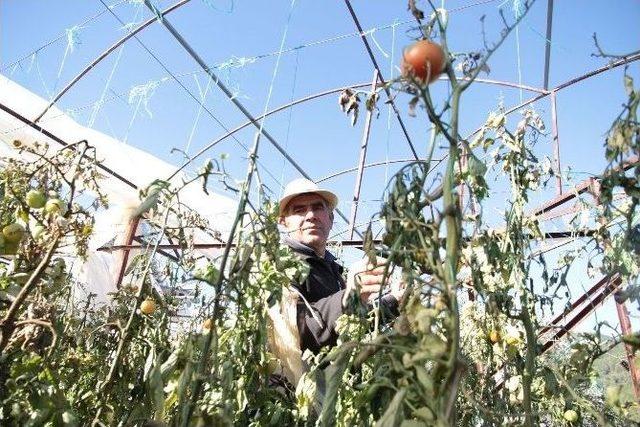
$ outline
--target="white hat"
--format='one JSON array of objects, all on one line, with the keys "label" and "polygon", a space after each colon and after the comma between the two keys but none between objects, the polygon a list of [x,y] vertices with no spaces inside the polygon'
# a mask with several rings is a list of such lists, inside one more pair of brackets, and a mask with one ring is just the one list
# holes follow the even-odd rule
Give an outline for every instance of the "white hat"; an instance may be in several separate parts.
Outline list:
[{"label": "white hat", "polygon": [[310,180],[304,178],[300,178],[289,182],[285,188],[284,193],[279,202],[279,214],[282,216],[289,202],[295,197],[299,195],[311,193],[317,194],[326,200],[332,211],[338,205],[338,197],[330,191],[320,188],[317,184]]}]

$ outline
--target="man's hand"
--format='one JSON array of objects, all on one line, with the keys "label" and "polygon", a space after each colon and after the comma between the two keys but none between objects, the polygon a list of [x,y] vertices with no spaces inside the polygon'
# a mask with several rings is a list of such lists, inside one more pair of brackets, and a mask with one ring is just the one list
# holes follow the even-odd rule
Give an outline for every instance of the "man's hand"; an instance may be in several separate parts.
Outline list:
[{"label": "man's hand", "polygon": [[404,293],[404,285],[398,280],[390,280],[391,278],[388,274],[385,281],[384,274],[387,261],[383,258],[377,258],[376,265],[372,265],[368,259],[363,259],[352,264],[349,269],[347,279],[347,290],[343,302],[344,306],[352,292],[358,292],[360,298],[363,304],[367,304],[377,297],[383,285],[389,288],[392,295],[399,301]]}]

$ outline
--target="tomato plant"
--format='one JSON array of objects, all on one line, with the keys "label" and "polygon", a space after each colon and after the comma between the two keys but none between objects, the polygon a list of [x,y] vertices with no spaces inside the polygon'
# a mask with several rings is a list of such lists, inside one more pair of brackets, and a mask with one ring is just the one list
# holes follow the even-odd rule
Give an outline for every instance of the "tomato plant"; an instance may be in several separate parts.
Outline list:
[{"label": "tomato plant", "polygon": [[[390,87],[405,90],[423,107],[437,131],[428,152],[437,144],[447,148],[446,170],[434,180],[429,173],[430,157],[405,165],[390,179],[379,214],[382,244],[376,247],[369,232],[364,243],[365,253],[374,260],[380,249],[401,271],[408,290],[392,323],[379,322],[380,312],[361,305],[349,306],[335,324],[339,344],[316,355],[303,354],[294,346],[277,345],[276,335],[289,327],[295,332],[285,336],[295,345],[296,305],[300,303],[289,284],[308,275],[308,264],[280,244],[277,207],[262,198],[246,205],[255,168],[249,167],[234,223],[240,231],[230,235],[223,255],[205,259],[194,251],[194,230],[220,235],[208,221],[180,203],[182,187],[158,180],[142,191],[140,209],[149,240],[124,270],[123,285],[109,294],[109,301],[97,304],[70,275],[73,265],[87,254],[88,240],[94,229],[92,209],[107,202],[100,194],[98,162],[86,141],[55,151],[44,145],[13,144],[39,161],[5,160],[0,174],[0,253],[9,255],[0,267],[0,425],[303,425],[460,426],[491,425],[631,425],[630,416],[637,405],[616,386],[600,387],[602,379],[594,364],[621,338],[601,335],[599,326],[591,333],[573,334],[544,353],[543,319],[552,307],[563,311],[566,301],[557,296],[569,290],[564,280],[574,258],[569,250],[557,265],[550,265],[531,237],[541,235],[539,218],[530,217],[528,199],[551,178],[533,148],[545,135],[541,117],[527,109],[513,127],[502,107],[491,113],[474,140],[462,138],[459,131],[460,96],[492,51],[462,69],[467,79],[450,81],[452,96],[434,103],[424,85],[441,74],[447,57],[437,43],[421,40],[404,53],[403,80],[392,81]],[[618,273],[624,286],[616,297],[637,303],[639,269],[638,180],[640,166],[628,174],[620,166],[640,151],[636,113],[640,96],[631,84],[628,104],[608,134],[605,155],[610,163],[602,178],[602,209],[595,222],[616,223],[618,234],[601,228],[594,234],[598,255],[592,267],[603,274]],[[494,218],[483,216],[482,202],[490,195],[488,173],[504,181],[503,227],[496,229]],[[167,261],[156,247],[169,240],[184,249]],[[359,98],[351,91],[344,104],[353,112]],[[209,165],[191,183],[207,177],[213,166]],[[424,83],[421,87],[406,84],[406,77]],[[473,205],[481,207],[473,215],[462,208]],[[623,193],[629,195],[623,204],[613,197]],[[531,284],[541,275],[541,290]],[[79,188],[92,189],[93,195],[81,194]],[[289,324],[277,314],[290,314]],[[446,45],[441,27],[441,46]]]}]

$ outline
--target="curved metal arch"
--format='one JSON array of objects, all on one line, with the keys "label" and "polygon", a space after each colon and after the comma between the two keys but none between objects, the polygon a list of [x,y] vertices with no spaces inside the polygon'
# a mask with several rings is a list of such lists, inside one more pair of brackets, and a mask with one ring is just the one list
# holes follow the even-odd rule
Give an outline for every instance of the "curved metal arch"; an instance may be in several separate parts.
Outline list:
[{"label": "curved metal arch", "polygon": [[[247,121],[219,137],[204,147],[196,153],[186,162],[175,171],[168,179],[172,178],[181,171],[193,161],[220,142],[241,130],[264,118],[299,104],[329,95],[341,92],[346,89],[353,89],[367,87],[371,83],[358,83],[353,85],[343,86],[323,91],[303,97],[275,108],[261,115],[257,116],[252,120]],[[548,92],[541,89],[511,82],[487,79],[478,79],[474,80],[481,83],[490,84],[526,90],[538,93],[543,95],[536,99],[546,96]],[[439,80],[449,80],[446,77]],[[378,86],[382,86],[381,82]]]},{"label": "curved metal arch", "polygon": [[[370,163],[363,165],[363,168],[368,168],[386,165],[398,163],[409,163],[407,162],[420,163],[418,162],[426,163],[426,161],[419,160],[417,161],[411,157],[406,159],[396,159],[376,162]],[[337,177],[348,173],[357,171],[357,167],[345,169],[323,177],[314,181],[317,183],[323,182]],[[430,162],[436,162],[440,161],[440,159],[434,159]]]},{"label": "curved metal arch", "polygon": [[[78,82],[82,78],[98,64],[108,56],[115,50],[158,19],[158,16],[154,16],[130,32],[111,46],[89,64],[64,87],[50,102],[44,110],[33,122],[36,123],[54,106],[56,102]],[[181,0],[172,6],[171,6],[160,13],[162,17],[187,3],[192,0]]]}]

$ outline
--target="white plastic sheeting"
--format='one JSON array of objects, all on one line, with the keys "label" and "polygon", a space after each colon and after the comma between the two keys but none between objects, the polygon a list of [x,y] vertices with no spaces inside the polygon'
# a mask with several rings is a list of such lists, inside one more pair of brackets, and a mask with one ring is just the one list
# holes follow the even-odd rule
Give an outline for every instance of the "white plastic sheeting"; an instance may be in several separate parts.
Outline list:
[{"label": "white plastic sheeting", "polygon": [[[91,239],[89,257],[83,265],[74,267],[76,278],[87,285],[87,290],[98,295],[98,300],[105,300],[106,293],[114,290],[120,264],[118,252],[97,252],[96,249],[115,239],[115,244],[122,243],[128,228],[131,214],[139,203],[138,191],[110,174],[101,181],[101,190],[108,198],[110,205],[108,210],[98,212],[95,217],[96,222],[95,233]],[[166,179],[175,171],[176,167],[148,153],[119,141],[109,136],[79,124],[57,108],[53,107],[38,121],[38,125],[69,144],[86,139],[96,150],[98,159],[102,160],[103,165],[125,178],[140,188],[144,188],[155,179]],[[222,195],[204,193],[198,184],[194,183],[180,191],[180,201],[210,221],[210,225],[226,237],[230,229],[238,202]],[[45,109],[49,102],[0,74],[0,102],[29,120],[35,120]],[[31,144],[35,141],[47,142],[52,149],[63,148],[59,144],[6,112],[0,110],[0,156],[15,156],[19,153],[9,146],[16,138],[24,144]],[[211,238],[203,235],[196,235],[196,241],[203,243],[211,242]],[[179,185],[186,176],[178,174],[171,182]],[[214,251],[207,251],[210,256]]]}]

